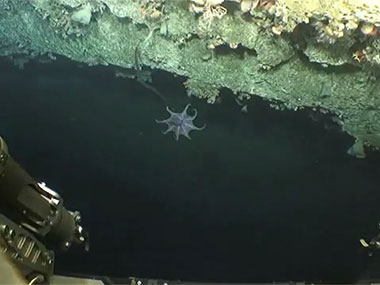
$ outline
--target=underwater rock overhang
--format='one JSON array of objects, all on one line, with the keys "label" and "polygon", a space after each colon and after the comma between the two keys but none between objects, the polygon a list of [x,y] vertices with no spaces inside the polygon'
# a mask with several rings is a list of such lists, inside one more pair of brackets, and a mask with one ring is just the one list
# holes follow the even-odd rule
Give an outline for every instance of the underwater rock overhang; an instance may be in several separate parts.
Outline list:
[{"label": "underwater rock overhang", "polygon": [[378,1],[372,1],[370,8],[365,0],[347,1],[300,1],[290,0],[268,1],[194,0],[171,1],[165,0],[34,0],[27,2],[20,0],[0,0],[0,55],[21,54],[25,57],[34,57],[44,54],[59,54],[82,63],[112,65],[128,68],[136,68],[136,49],[140,54],[138,66],[144,65],[188,77],[185,85],[189,94],[203,98],[211,103],[216,101],[220,88],[227,87],[239,96],[257,95],[277,102],[282,102],[281,106],[292,109],[310,107],[326,111],[334,114],[344,130],[358,140],[373,146],[380,147],[380,87],[377,78],[380,59],[380,41],[378,37],[376,12],[380,8]]}]

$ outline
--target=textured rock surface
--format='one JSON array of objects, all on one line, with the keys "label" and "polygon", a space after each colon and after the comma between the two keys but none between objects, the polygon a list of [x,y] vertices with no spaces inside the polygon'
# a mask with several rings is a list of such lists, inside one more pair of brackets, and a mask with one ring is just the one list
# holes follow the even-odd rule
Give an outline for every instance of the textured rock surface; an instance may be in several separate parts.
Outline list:
[{"label": "textured rock surface", "polygon": [[[132,68],[136,66],[136,49],[141,53],[141,64],[189,77],[185,85],[189,90],[189,94],[204,98],[210,102],[216,102],[219,88],[226,87],[238,94],[258,95],[288,108],[314,107],[335,114],[344,130],[358,139],[374,146],[380,147],[380,84],[377,79],[380,47],[376,27],[379,21],[373,14],[373,9],[362,8],[363,1],[340,1],[343,6],[328,5],[337,1],[278,1],[269,9],[260,9],[243,14],[240,10],[240,5],[234,1],[222,2],[224,15],[206,18],[188,11],[190,1],[139,0],[35,0],[28,2],[21,0],[0,0],[0,35],[0,55],[24,58],[31,58],[47,54],[52,57],[56,54],[65,56],[73,60],[93,65],[100,64]],[[85,6],[87,10],[86,19],[91,19],[88,24],[73,20],[73,15],[77,15]],[[374,33],[364,34],[360,31],[364,21],[373,25]],[[91,6],[91,18],[87,12]],[[325,35],[332,29],[332,34]]]}]

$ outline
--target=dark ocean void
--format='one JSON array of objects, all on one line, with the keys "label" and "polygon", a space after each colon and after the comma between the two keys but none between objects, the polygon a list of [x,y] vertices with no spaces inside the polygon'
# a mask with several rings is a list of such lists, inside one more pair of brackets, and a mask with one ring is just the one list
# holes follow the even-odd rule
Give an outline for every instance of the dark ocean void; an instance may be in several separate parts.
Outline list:
[{"label": "dark ocean void", "polygon": [[[366,160],[354,159],[345,153],[354,140],[330,125],[327,118],[321,117],[319,123],[310,119],[310,111],[276,111],[258,97],[248,105],[248,114],[241,112],[229,91],[222,90],[222,103],[213,105],[186,96],[182,83],[184,79],[159,71],[153,73],[154,85],[165,97],[166,102],[133,80],[115,78],[108,67],[84,67],[62,60],[49,64],[29,63],[21,71],[2,58],[0,62],[1,117],[0,132],[7,140],[11,154],[36,178],[44,181],[63,196],[67,208],[81,210],[84,225],[90,232],[91,251],[86,254],[76,250],[58,256],[56,270],[60,273],[79,273],[116,276],[136,276],[201,281],[269,282],[273,281],[322,280],[341,282],[379,276],[376,256],[369,259],[360,246],[358,239],[376,234],[376,225],[380,218],[380,157],[372,152]],[[206,130],[191,133],[192,141],[182,137],[176,142],[171,135],[161,135],[164,126],[155,123],[155,119],[166,119],[165,104],[180,112],[189,101],[198,111],[197,126],[207,124]]]}]

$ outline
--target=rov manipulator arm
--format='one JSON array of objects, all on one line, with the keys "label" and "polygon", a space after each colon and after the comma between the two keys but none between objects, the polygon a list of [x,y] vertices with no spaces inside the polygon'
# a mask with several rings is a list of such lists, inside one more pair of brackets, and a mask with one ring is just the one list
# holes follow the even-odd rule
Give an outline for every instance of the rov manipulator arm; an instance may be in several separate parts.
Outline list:
[{"label": "rov manipulator arm", "polygon": [[67,249],[74,243],[81,244],[88,250],[87,236],[80,224],[80,213],[76,211],[72,212],[65,209],[62,198],[54,191],[49,188],[43,183],[39,183],[28,174],[9,154],[5,141],[0,136],[0,250],[5,252],[29,280],[38,276],[46,281],[52,275],[54,259],[54,252],[47,249],[46,244],[54,248]]}]

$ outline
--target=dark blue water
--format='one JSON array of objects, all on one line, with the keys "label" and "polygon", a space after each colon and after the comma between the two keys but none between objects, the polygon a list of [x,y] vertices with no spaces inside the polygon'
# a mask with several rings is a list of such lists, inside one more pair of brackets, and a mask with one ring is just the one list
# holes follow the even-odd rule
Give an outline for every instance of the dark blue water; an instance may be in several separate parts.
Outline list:
[{"label": "dark blue water", "polygon": [[[81,67],[63,60],[49,64],[29,63],[20,71],[3,59],[0,63],[1,134],[7,141],[11,154],[36,178],[44,181],[64,197],[66,208],[81,210],[84,225],[90,232],[91,251],[85,254],[75,250],[57,257],[57,272],[121,276],[135,276],[204,281],[267,282],[275,281],[304,280],[354,281],[358,279],[378,276],[375,267],[377,256],[369,258],[360,246],[359,239],[376,234],[376,224],[379,218],[380,155],[372,152],[365,161],[353,158],[345,153],[354,140],[330,125],[328,117],[320,117],[318,123],[310,119],[310,111],[282,112],[271,109],[268,102],[255,97],[248,106],[249,113],[242,113],[228,90],[222,90],[222,103],[213,105],[188,97],[181,83],[185,80],[157,70],[153,75],[153,84],[165,97],[166,102],[134,80],[115,78],[108,67]],[[198,111],[197,126],[207,125],[205,130],[191,133],[192,141],[182,137],[176,142],[170,134],[161,135],[164,126],[156,124],[155,119],[166,119],[165,103],[179,113],[189,101]]]}]

